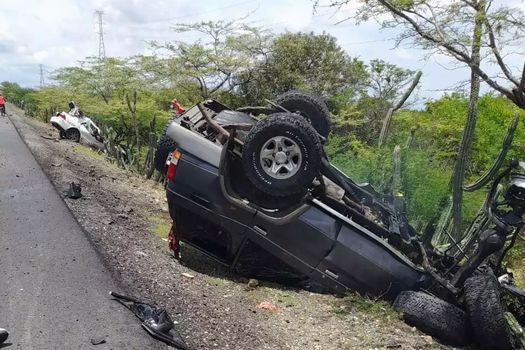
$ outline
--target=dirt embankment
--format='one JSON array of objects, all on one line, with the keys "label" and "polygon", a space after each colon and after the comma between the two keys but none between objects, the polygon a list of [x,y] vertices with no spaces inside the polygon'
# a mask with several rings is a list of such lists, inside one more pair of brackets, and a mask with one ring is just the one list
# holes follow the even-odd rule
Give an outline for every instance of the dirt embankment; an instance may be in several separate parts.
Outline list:
[{"label": "dirt embankment", "polygon": [[[170,226],[163,188],[159,185],[118,168],[98,154],[83,146],[66,141],[55,141],[44,137],[57,136],[57,132],[50,126],[29,118],[21,117],[22,113],[15,110],[12,120],[46,173],[59,191],[67,188],[70,182],[81,182],[83,197],[77,200],[65,199],[67,204],[83,227],[110,270],[125,285],[126,292],[169,309],[178,329],[192,349],[320,349],[324,350],[347,349],[446,349],[430,337],[408,326],[384,303],[374,303],[354,295],[344,298],[318,294],[263,282],[255,288],[248,288],[245,280],[231,274],[188,247],[183,247],[181,264],[171,257],[164,239]],[[272,303],[277,309],[272,311],[256,308],[262,302]]]}]

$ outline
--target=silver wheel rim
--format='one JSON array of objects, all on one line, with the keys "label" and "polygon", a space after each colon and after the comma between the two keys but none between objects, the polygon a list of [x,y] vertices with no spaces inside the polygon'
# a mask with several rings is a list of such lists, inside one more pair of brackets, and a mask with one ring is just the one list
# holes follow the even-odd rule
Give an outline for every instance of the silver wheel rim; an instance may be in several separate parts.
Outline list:
[{"label": "silver wheel rim", "polygon": [[275,136],[266,141],[263,146],[260,153],[260,163],[264,172],[271,177],[275,179],[287,179],[295,175],[301,166],[302,162],[302,155],[301,150],[297,143],[288,137],[282,136]]}]

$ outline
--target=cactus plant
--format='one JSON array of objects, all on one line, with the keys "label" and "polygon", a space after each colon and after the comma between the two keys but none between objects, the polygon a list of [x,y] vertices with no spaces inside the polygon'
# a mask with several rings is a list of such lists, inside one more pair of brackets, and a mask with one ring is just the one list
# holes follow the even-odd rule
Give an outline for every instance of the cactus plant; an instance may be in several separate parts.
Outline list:
[{"label": "cactus plant", "polygon": [[149,127],[149,132],[148,149],[144,165],[144,172],[147,179],[151,178],[154,172],[155,167],[154,166],[154,154],[157,142],[157,139],[155,131],[156,123],[156,117],[154,116],[151,121]]},{"label": "cactus plant", "polygon": [[410,133],[408,137],[404,148],[407,149],[409,149],[412,145],[412,144],[417,127],[413,126],[410,131]]},{"label": "cactus plant", "polygon": [[471,184],[464,186],[463,189],[464,191],[471,192],[479,189],[486,185],[496,174],[500,168],[509,150],[513,140],[519,119],[519,115],[516,113],[509,126],[506,134],[501,148],[493,164],[489,170],[478,179]]},{"label": "cactus plant", "polygon": [[383,146],[387,138],[391,123],[393,114],[396,110],[400,109],[413,92],[418,84],[422,74],[419,70],[415,75],[410,86],[397,103],[393,107],[389,109],[383,121],[383,125],[380,134],[378,144],[379,148]]}]

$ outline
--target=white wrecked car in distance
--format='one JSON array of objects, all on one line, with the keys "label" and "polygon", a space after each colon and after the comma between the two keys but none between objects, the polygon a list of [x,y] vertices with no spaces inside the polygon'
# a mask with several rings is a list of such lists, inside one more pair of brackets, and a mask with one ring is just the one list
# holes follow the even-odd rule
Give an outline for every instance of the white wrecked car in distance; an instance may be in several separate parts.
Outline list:
[{"label": "white wrecked car in distance", "polygon": [[60,112],[58,113],[50,119],[51,124],[59,131],[60,138],[67,139],[77,142],[83,141],[84,143],[102,150],[104,148],[103,139],[100,133],[100,129],[95,125],[91,119],[84,115],[77,107],[72,100],[69,104],[70,109],[69,112]]}]

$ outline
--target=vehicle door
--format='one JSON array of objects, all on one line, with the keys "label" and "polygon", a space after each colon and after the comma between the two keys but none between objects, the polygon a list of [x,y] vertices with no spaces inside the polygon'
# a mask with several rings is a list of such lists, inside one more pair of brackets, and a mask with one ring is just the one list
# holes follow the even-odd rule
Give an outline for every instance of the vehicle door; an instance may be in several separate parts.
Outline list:
[{"label": "vehicle door", "polygon": [[[222,192],[217,168],[210,164],[183,150],[181,158],[179,159],[174,180],[168,183],[168,196],[173,198],[178,208],[198,216],[194,230],[184,238],[190,243],[205,252],[229,263],[232,262],[230,258],[236,254],[244,240],[247,227],[252,222],[255,211],[247,211],[232,205],[225,198]],[[215,249],[220,246],[225,249]],[[219,250],[224,251],[220,254]]]},{"label": "vehicle door", "polygon": [[305,204],[283,217],[276,219],[260,211],[255,216],[249,234],[249,238],[288,264],[305,274],[311,273],[314,269],[331,250],[341,225],[336,219],[309,204]]},{"label": "vehicle door", "polygon": [[355,221],[350,217],[345,217],[335,212],[330,208],[325,207],[327,212],[331,212],[337,219],[340,229],[332,249],[317,266],[314,274],[321,275],[333,281],[334,285],[338,284],[343,285],[347,288],[371,295],[387,297],[397,295],[398,291],[416,289],[425,282],[425,273],[414,265],[406,256],[368,229]]}]

